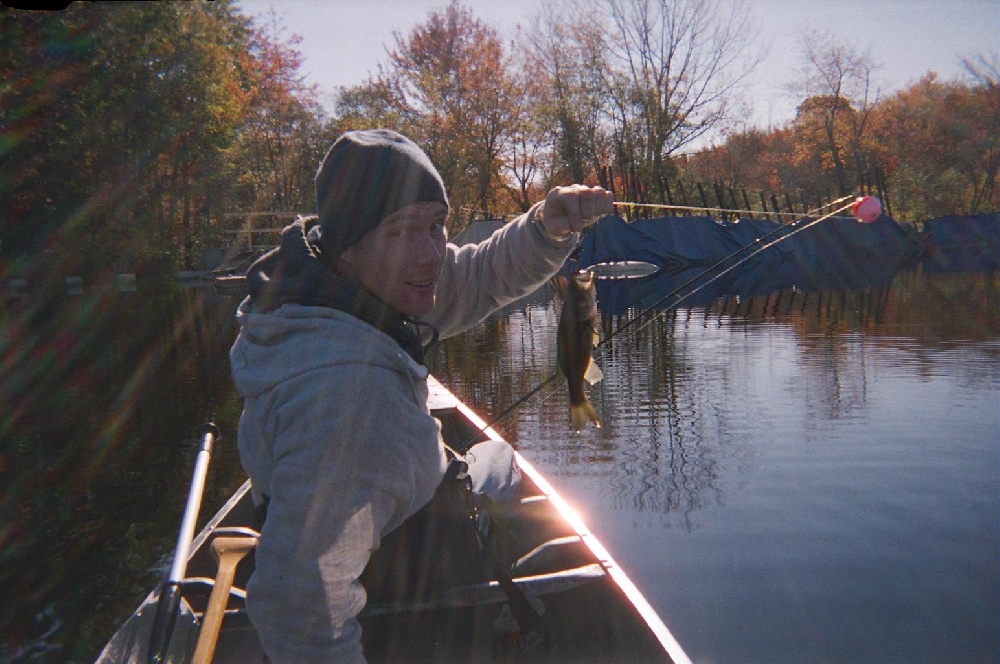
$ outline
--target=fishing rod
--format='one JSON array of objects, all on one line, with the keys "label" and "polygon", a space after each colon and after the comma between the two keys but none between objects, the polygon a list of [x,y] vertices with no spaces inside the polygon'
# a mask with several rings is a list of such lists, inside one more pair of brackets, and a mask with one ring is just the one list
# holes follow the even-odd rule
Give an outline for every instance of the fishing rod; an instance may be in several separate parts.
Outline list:
[{"label": "fishing rod", "polygon": [[[614,202],[613,205],[623,208],[648,208],[664,210],[695,212],[719,212],[729,214],[745,214],[752,215],[761,212],[748,209],[742,209],[718,207],[706,207],[679,205],[646,203],[622,202]],[[769,212],[765,211],[765,214],[779,217],[793,217],[798,218],[803,215],[795,212],[783,212],[779,211]]]},{"label": "fishing rod", "polygon": [[[597,344],[595,348],[603,346],[620,333],[635,324],[672,297],[678,298],[660,313],[666,312],[677,306],[684,300],[759,254],[786,239],[817,224],[840,214],[849,209],[857,222],[867,224],[875,221],[882,213],[881,200],[872,196],[844,196],[809,211],[796,221],[786,225],[781,225],[714,263],[695,276],[671,291],[621,325]],[[486,428],[491,427],[504,419],[541,391],[558,377],[558,371],[554,373],[491,419]],[[686,289],[748,250],[752,251],[705,282],[680,295]],[[466,449],[478,439],[486,429],[485,428],[469,438],[461,448]],[[824,210],[839,205],[839,207],[814,219],[809,219]],[[629,207],[630,203],[614,202],[616,207]]]}]

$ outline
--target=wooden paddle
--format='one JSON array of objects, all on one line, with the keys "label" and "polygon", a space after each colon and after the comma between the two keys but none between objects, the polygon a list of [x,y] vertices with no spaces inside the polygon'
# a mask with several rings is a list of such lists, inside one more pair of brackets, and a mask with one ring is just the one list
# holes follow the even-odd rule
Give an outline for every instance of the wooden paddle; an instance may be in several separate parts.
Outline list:
[{"label": "wooden paddle", "polygon": [[192,662],[194,664],[210,664],[214,653],[218,637],[238,563],[256,546],[256,539],[249,537],[216,537],[212,543],[211,550],[219,565],[212,592],[206,609],[203,615],[200,631]]}]

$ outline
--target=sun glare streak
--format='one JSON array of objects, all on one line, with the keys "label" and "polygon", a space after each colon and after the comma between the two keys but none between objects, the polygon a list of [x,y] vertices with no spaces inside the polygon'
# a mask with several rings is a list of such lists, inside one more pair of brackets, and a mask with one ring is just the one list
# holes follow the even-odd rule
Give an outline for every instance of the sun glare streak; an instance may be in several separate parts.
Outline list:
[{"label": "sun glare streak", "polygon": [[[515,451],[515,456],[522,472],[530,477],[572,527],[599,560],[601,565],[627,597],[676,664],[690,664],[691,660],[657,613],[621,567],[615,561],[605,547],[591,532],[577,512],[555,490],[543,475],[528,461],[519,452]],[[494,430],[480,417],[463,403],[456,399],[456,405],[484,435],[493,439],[502,439],[498,432]]]}]

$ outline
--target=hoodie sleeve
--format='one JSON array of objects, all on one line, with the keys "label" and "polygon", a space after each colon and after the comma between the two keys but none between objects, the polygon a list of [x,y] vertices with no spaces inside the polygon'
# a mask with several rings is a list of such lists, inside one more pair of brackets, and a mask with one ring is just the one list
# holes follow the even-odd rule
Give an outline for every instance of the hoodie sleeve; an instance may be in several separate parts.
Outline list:
[{"label": "hoodie sleeve", "polygon": [[548,235],[536,216],[541,207],[541,202],[526,213],[498,230],[480,244],[460,247],[449,244],[440,282],[438,286],[435,306],[427,321],[436,327],[443,339],[474,326],[495,310],[535,291],[557,272],[578,241],[579,236],[575,234],[564,240],[557,240]]}]

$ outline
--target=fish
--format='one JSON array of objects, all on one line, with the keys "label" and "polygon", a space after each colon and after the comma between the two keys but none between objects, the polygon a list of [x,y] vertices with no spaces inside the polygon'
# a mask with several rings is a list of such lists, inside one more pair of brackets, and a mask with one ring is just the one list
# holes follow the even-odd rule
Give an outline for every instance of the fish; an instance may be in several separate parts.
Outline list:
[{"label": "fish", "polygon": [[593,385],[603,378],[603,373],[593,360],[592,353],[599,340],[596,292],[593,274],[587,270],[579,270],[567,277],[562,275],[556,278],[556,284],[563,296],[563,304],[557,329],[557,365],[568,384],[570,424],[576,432],[582,431],[589,419],[597,429],[601,426],[600,420],[584,389],[584,380]]}]

